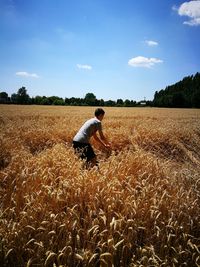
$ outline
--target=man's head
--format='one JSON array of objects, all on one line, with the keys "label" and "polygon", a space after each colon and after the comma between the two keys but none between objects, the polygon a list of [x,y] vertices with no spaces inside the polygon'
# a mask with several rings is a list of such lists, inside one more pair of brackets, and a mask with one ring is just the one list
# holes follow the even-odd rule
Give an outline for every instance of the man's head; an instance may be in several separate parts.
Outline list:
[{"label": "man's head", "polygon": [[97,108],[95,111],[95,116],[101,121],[103,119],[105,112],[102,108]]}]

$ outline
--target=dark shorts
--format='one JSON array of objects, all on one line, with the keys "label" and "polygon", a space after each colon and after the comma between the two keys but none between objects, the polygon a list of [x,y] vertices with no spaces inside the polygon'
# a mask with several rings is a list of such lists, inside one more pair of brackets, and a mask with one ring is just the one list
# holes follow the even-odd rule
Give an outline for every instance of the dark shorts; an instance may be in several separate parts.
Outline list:
[{"label": "dark shorts", "polygon": [[81,159],[85,159],[88,162],[92,160],[92,159],[96,157],[96,156],[92,147],[90,144],[82,143],[74,141],[73,142],[73,148],[74,148],[76,153],[80,156]]}]

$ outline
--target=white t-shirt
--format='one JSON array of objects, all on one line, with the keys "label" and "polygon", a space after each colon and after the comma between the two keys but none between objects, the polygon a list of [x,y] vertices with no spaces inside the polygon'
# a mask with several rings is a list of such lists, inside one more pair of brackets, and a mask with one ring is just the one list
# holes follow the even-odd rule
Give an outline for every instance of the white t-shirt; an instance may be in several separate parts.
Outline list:
[{"label": "white t-shirt", "polygon": [[74,141],[82,143],[89,143],[90,137],[97,131],[101,131],[102,129],[101,121],[94,117],[94,118],[87,120],[80,129],[74,137],[73,140]]}]

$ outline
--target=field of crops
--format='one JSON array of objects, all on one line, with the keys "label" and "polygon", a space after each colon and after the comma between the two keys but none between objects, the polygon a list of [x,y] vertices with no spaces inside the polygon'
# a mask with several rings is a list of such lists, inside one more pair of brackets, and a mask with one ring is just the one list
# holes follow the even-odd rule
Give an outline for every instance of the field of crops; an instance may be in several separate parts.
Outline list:
[{"label": "field of crops", "polygon": [[99,160],[99,169],[86,170],[81,167],[82,163],[76,156],[71,145],[73,137],[84,121],[92,117],[95,107],[12,106],[0,105],[0,266],[24,267],[61,266],[65,267],[104,266],[112,267],[175,266],[200,266],[200,126],[200,110],[190,109],[119,108],[105,108],[106,114],[102,122],[104,133],[112,145],[112,152],[106,151],[93,141],[92,143]]}]

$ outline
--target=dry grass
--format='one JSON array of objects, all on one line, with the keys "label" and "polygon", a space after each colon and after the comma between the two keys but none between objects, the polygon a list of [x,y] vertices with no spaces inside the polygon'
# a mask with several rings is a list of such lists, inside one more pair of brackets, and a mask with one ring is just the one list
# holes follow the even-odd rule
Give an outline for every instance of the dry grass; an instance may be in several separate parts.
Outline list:
[{"label": "dry grass", "polygon": [[104,131],[112,143],[113,150],[111,154],[101,149],[97,144],[93,144],[100,160],[100,172],[94,169],[87,171],[81,169],[81,162],[77,159],[71,146],[71,141],[75,133],[84,121],[92,116],[94,108],[78,107],[1,106],[0,111],[0,217],[0,266],[61,266],[66,267],[81,266],[127,266],[131,267],[156,266],[200,266],[199,237],[200,208],[199,204],[200,180],[200,110],[116,108],[105,108],[106,116],[103,122]]}]

